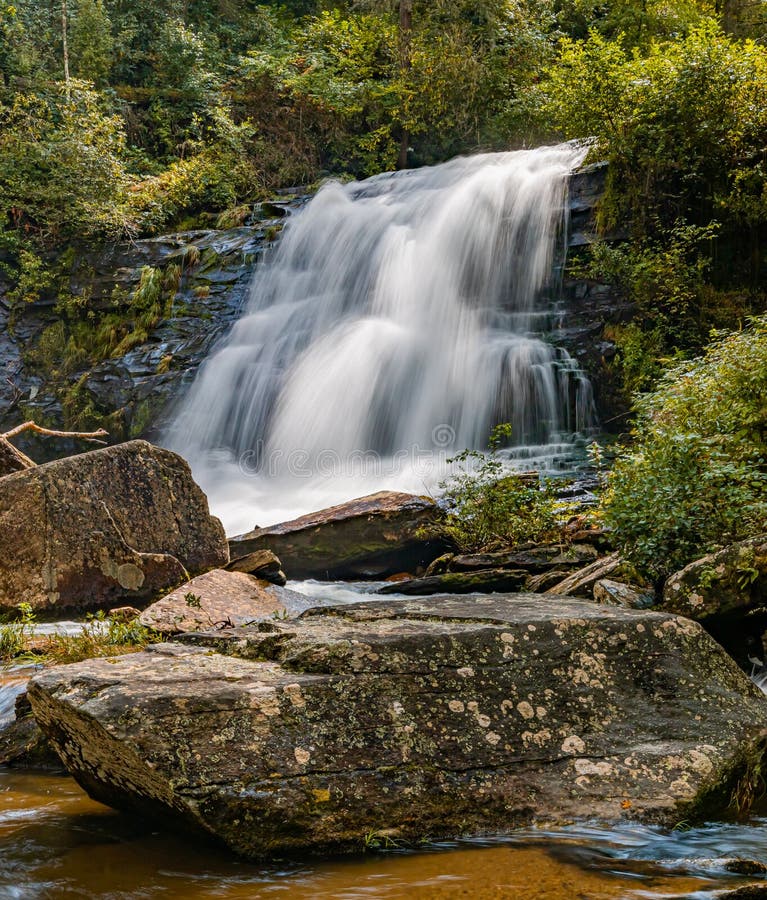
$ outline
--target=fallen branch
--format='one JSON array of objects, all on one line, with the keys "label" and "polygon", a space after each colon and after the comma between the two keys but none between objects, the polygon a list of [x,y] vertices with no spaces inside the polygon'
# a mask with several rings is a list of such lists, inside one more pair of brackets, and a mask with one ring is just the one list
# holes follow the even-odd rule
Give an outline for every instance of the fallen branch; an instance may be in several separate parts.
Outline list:
[{"label": "fallen branch", "polygon": [[5,433],[0,436],[7,441],[20,434],[26,431],[32,431],[41,435],[59,437],[82,439],[102,444],[107,442],[99,439],[104,437],[108,437],[108,432],[103,429],[91,433],[60,431],[48,429],[38,425],[32,421],[28,421]]},{"label": "fallen branch", "polygon": [[46,436],[81,439],[101,444],[107,443],[100,438],[108,437],[108,433],[103,429],[90,433],[61,431],[44,428],[31,421],[27,421],[0,436],[0,477],[34,467],[36,463],[10,443],[11,439],[27,431]]},{"label": "fallen branch", "polygon": [[6,411],[9,412],[18,407],[20,400],[22,396],[22,392],[14,382],[11,377],[6,377],[6,382],[13,392],[13,396],[8,406]]}]

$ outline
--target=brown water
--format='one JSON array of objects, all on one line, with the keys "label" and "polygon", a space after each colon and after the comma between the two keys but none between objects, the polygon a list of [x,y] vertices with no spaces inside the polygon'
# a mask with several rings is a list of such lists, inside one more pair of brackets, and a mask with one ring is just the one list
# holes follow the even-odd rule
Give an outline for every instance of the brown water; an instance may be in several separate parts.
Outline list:
[{"label": "brown water", "polygon": [[552,833],[525,831],[504,839],[443,843],[418,852],[371,853],[354,858],[293,862],[266,866],[239,861],[218,850],[114,812],[90,800],[67,776],[0,769],[0,898],[120,898],[225,898],[229,900],[244,898],[338,898],[342,900],[424,898],[439,900],[510,898],[517,900],[606,900],[614,898],[708,897],[714,888],[733,887],[755,880],[728,875],[716,858],[738,856],[767,859],[767,823],[758,820],[748,825],[720,825],[671,835],[647,828],[625,828],[609,831],[583,826]]}]

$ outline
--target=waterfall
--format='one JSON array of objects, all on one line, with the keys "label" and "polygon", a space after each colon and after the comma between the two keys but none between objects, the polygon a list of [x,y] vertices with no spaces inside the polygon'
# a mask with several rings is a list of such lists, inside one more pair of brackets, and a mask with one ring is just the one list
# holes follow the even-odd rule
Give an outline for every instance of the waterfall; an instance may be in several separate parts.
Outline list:
[{"label": "waterfall", "polygon": [[565,244],[568,176],[585,156],[585,147],[568,144],[534,150],[477,155],[429,168],[380,175],[355,184],[328,183],[287,225],[272,258],[256,271],[247,312],[199,372],[165,442],[187,457],[230,532],[263,525],[384,487],[421,491],[435,484],[440,463],[455,450],[483,446],[494,423],[511,422],[515,456],[546,466],[563,445],[593,424],[590,384],[567,353],[539,337],[552,325],[554,273]]},{"label": "waterfall", "polygon": [[33,672],[32,668],[27,666],[8,670],[0,673],[0,729],[13,721],[15,714],[15,705],[17,697],[23,692],[29,679]]}]

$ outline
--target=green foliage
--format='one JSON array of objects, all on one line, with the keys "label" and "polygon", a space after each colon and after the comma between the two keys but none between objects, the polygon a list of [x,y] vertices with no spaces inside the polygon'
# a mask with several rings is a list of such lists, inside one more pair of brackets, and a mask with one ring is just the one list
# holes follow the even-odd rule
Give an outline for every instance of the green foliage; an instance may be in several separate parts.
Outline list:
[{"label": "green foliage", "polygon": [[104,86],[107,82],[113,63],[114,41],[111,30],[111,22],[102,0],[78,0],[76,15],[72,23],[69,38],[70,52],[74,74],[80,79],[94,83],[99,86]]},{"label": "green foliage", "polygon": [[31,606],[27,603],[22,603],[17,606],[18,614],[12,622],[0,625],[0,665],[8,665],[27,655],[29,641],[33,635],[35,617]]},{"label": "green foliage", "polygon": [[603,513],[625,555],[647,574],[660,578],[724,544],[764,531],[767,501],[767,318],[758,318],[747,330],[714,340],[704,356],[679,364],[664,375],[656,391],[638,401],[636,443],[616,461],[603,503]]},{"label": "green foliage", "polygon": [[184,597],[184,601],[190,608],[197,609],[201,609],[202,598],[192,592],[187,592]]},{"label": "green foliage", "polygon": [[142,650],[151,643],[156,643],[163,640],[161,635],[141,625],[137,618],[127,622],[107,618],[103,611],[89,617],[79,632],[69,635],[54,633],[48,636],[41,650],[44,661],[51,664],[64,664],[76,662],[86,659],[119,655]]},{"label": "green foliage", "polygon": [[128,225],[119,202],[128,178],[122,158],[125,142],[121,119],[103,110],[99,96],[83,83],[73,82],[68,96],[62,85],[49,92],[34,94],[15,93],[9,102],[0,102],[0,206],[9,224],[42,237],[68,237],[104,234],[119,235]]},{"label": "green foliage", "polygon": [[593,30],[584,42],[563,40],[559,62],[550,70],[545,90],[545,108],[555,123],[570,137],[594,136],[593,156],[610,161],[609,196],[603,212],[606,226],[630,223],[636,236],[642,238],[683,226],[685,222],[704,227],[717,218],[724,229],[767,222],[762,153],[767,132],[767,49],[752,41],[737,42],[725,37],[710,19],[694,27],[683,40],[650,42],[645,54],[627,49],[624,39],[608,40]]},{"label": "green foliage", "polygon": [[705,280],[710,268],[710,249],[718,230],[716,222],[704,227],[680,223],[634,244],[615,245],[599,243],[590,247],[587,260],[572,270],[581,277],[609,282],[618,287],[634,306],[634,319],[628,325],[607,327],[605,336],[614,341],[618,349],[624,393],[628,397],[651,388],[666,367],[689,351],[695,351],[705,343],[712,328],[719,323],[719,315],[710,311],[711,291]]},{"label": "green foliage", "polygon": [[55,283],[53,274],[43,260],[35,253],[22,247],[18,251],[15,271],[11,270],[15,277],[13,287],[8,291],[6,296],[12,307],[35,302]]},{"label": "green foliage", "polygon": [[107,617],[103,611],[88,616],[80,631],[73,634],[54,632],[39,636],[35,634],[36,617],[30,604],[19,604],[18,614],[12,622],[0,626],[0,663],[7,665],[24,660],[54,664],[66,664],[91,658],[113,656],[141,650],[150,644],[164,640],[162,635],[141,625],[137,618],[127,622]]},{"label": "green foliage", "polygon": [[510,474],[498,454],[502,441],[510,435],[510,425],[504,424],[495,428],[489,440],[490,451],[487,455],[476,451],[465,450],[451,461],[460,463],[459,471],[440,484],[449,511],[442,529],[443,534],[460,549],[467,552],[500,548],[530,541],[540,541],[558,536],[558,521],[556,501],[549,487],[540,483],[537,476]]},{"label": "green foliage", "polygon": [[599,210],[602,230],[629,231],[629,240],[619,247],[596,246],[582,271],[589,277],[615,284],[635,306],[634,324],[615,331],[626,393],[648,389],[670,361],[702,350],[712,329],[737,327],[744,316],[765,311],[767,300],[763,287],[767,269],[767,182],[764,169],[764,148],[767,141],[767,49],[758,42],[728,38],[713,19],[700,15],[673,38],[667,34],[638,43],[597,23],[583,40],[563,39],[559,59],[550,69],[542,90],[542,108],[568,137],[593,137],[592,157],[609,161],[607,192]]}]

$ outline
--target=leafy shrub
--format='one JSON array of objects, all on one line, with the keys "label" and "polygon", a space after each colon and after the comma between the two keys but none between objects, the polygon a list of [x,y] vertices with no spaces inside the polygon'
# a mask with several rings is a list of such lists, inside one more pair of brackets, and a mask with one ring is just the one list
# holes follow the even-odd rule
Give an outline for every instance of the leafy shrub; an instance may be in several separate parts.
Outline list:
[{"label": "leafy shrub", "polygon": [[539,541],[558,536],[557,508],[554,496],[547,485],[542,485],[537,476],[510,474],[499,457],[498,451],[502,438],[510,433],[510,427],[505,425],[496,427],[490,440],[490,454],[465,450],[451,461],[460,463],[460,470],[442,483],[443,499],[448,505],[448,513],[442,529],[443,534],[461,550],[466,552],[495,549],[530,541]]},{"label": "leafy shrub", "polygon": [[12,224],[42,237],[120,236],[128,226],[120,199],[129,180],[124,164],[125,136],[122,119],[105,111],[103,99],[85,83],[72,81],[68,92],[62,84],[38,94],[15,93],[9,103],[0,102],[0,209],[9,214]]},{"label": "leafy shrub", "polygon": [[660,578],[720,546],[764,531],[767,526],[767,316],[753,320],[747,330],[716,339],[703,356],[676,366],[663,376],[656,391],[637,402],[636,444],[617,460],[603,502],[603,514],[625,555],[646,573]]},{"label": "leafy shrub", "polygon": [[20,604],[18,614],[12,622],[0,626],[0,663],[9,664],[22,658],[53,664],[71,663],[91,658],[120,655],[144,649],[148,644],[163,641],[163,636],[141,625],[137,619],[127,622],[107,618],[103,611],[88,616],[80,631],[73,634],[54,633],[35,636],[35,613],[28,604]]}]

